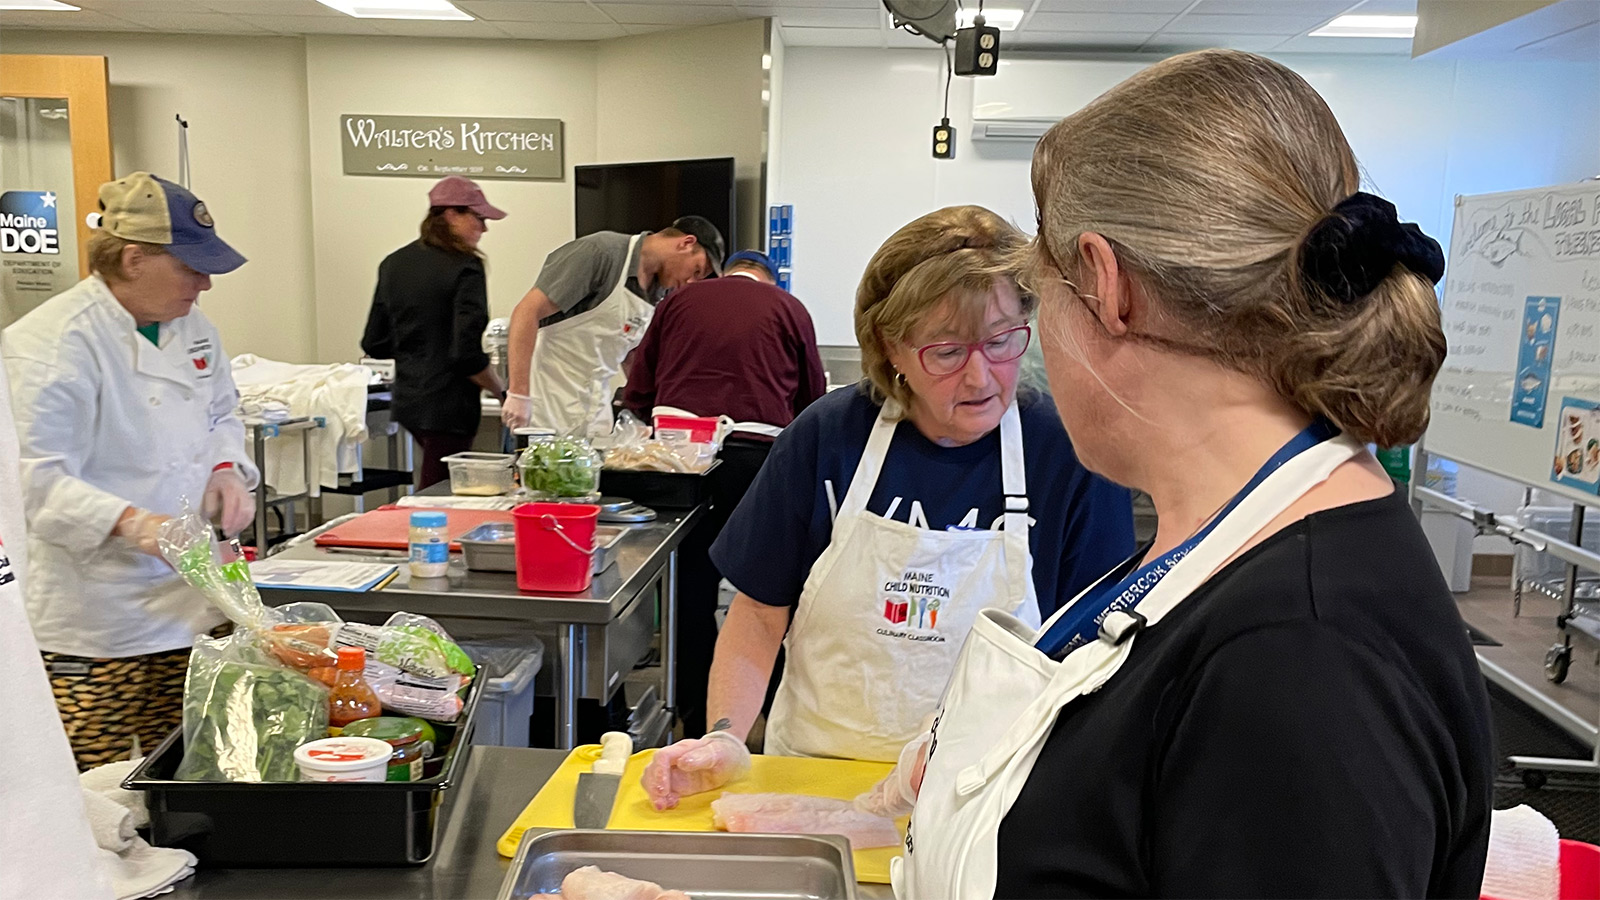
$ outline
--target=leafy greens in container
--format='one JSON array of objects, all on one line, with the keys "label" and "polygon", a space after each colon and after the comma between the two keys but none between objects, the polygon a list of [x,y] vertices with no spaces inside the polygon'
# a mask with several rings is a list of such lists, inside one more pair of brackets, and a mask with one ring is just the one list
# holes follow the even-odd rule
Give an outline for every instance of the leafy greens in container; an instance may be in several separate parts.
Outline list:
[{"label": "leafy greens in container", "polygon": [[328,690],[319,683],[282,665],[260,650],[250,632],[240,632],[219,640],[199,637],[193,649],[185,685],[183,716],[185,753],[175,775],[178,780],[243,782],[298,781],[300,776],[294,753],[299,745],[326,735],[328,724]]},{"label": "leafy greens in container", "polygon": [[577,437],[541,437],[533,439],[518,460],[523,489],[536,496],[555,498],[591,497],[599,493],[600,459],[587,441]]}]

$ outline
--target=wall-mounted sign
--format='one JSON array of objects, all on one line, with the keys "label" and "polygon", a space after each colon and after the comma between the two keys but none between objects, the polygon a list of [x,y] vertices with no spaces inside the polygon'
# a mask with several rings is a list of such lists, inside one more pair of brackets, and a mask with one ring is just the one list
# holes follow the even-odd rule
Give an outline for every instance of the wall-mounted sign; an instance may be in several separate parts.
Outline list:
[{"label": "wall-mounted sign", "polygon": [[53,190],[11,190],[0,194],[0,327],[8,325],[44,301],[70,287],[77,279],[76,241],[69,213],[64,217],[62,207],[68,205],[70,194],[63,195]]},{"label": "wall-mounted sign", "polygon": [[559,119],[343,115],[340,122],[344,174],[438,178],[455,174],[475,179],[561,179],[564,174],[562,123]]}]

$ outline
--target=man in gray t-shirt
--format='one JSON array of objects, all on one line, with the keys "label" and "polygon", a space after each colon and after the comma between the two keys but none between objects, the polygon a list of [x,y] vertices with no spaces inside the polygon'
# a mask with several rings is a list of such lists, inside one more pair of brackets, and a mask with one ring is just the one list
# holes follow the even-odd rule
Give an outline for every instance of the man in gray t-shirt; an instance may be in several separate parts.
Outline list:
[{"label": "man in gray t-shirt", "polygon": [[501,418],[511,428],[533,425],[553,428],[559,433],[580,432],[609,418],[610,379],[620,370],[623,356],[641,339],[651,308],[670,290],[717,273],[725,251],[722,235],[707,219],[685,215],[660,232],[632,235],[603,231],[569,242],[548,255],[534,285],[513,310],[508,341],[508,391]]}]

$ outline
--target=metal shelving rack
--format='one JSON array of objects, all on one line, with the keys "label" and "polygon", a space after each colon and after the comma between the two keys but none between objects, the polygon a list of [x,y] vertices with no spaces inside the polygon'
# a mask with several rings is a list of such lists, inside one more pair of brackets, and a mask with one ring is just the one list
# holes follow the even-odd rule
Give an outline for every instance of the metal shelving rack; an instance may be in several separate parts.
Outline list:
[{"label": "metal shelving rack", "polygon": [[[285,507],[285,515],[290,523],[296,521],[295,503],[306,500],[308,507],[308,515],[320,496],[321,486],[314,474],[310,435],[314,430],[323,428],[327,425],[324,417],[312,416],[273,421],[246,418],[243,422],[251,440],[254,460],[261,475],[256,491],[255,543],[258,554],[264,556],[270,544],[267,533],[267,510],[272,507]],[[301,437],[306,487],[302,492],[291,494],[279,494],[268,487],[266,480],[266,440],[293,434]]]}]

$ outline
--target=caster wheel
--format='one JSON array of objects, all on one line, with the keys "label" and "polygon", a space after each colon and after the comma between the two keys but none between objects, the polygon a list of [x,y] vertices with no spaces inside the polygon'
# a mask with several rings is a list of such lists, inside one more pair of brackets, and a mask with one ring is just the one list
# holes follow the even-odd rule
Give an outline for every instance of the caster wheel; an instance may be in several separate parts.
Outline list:
[{"label": "caster wheel", "polygon": [[1563,645],[1554,645],[1546,654],[1544,664],[1546,678],[1552,683],[1559,684],[1563,682],[1567,676],[1571,660],[1571,648]]},{"label": "caster wheel", "polygon": [[1521,779],[1525,788],[1529,790],[1538,790],[1544,786],[1547,780],[1547,775],[1543,772],[1532,770],[1524,770],[1521,774]]}]

